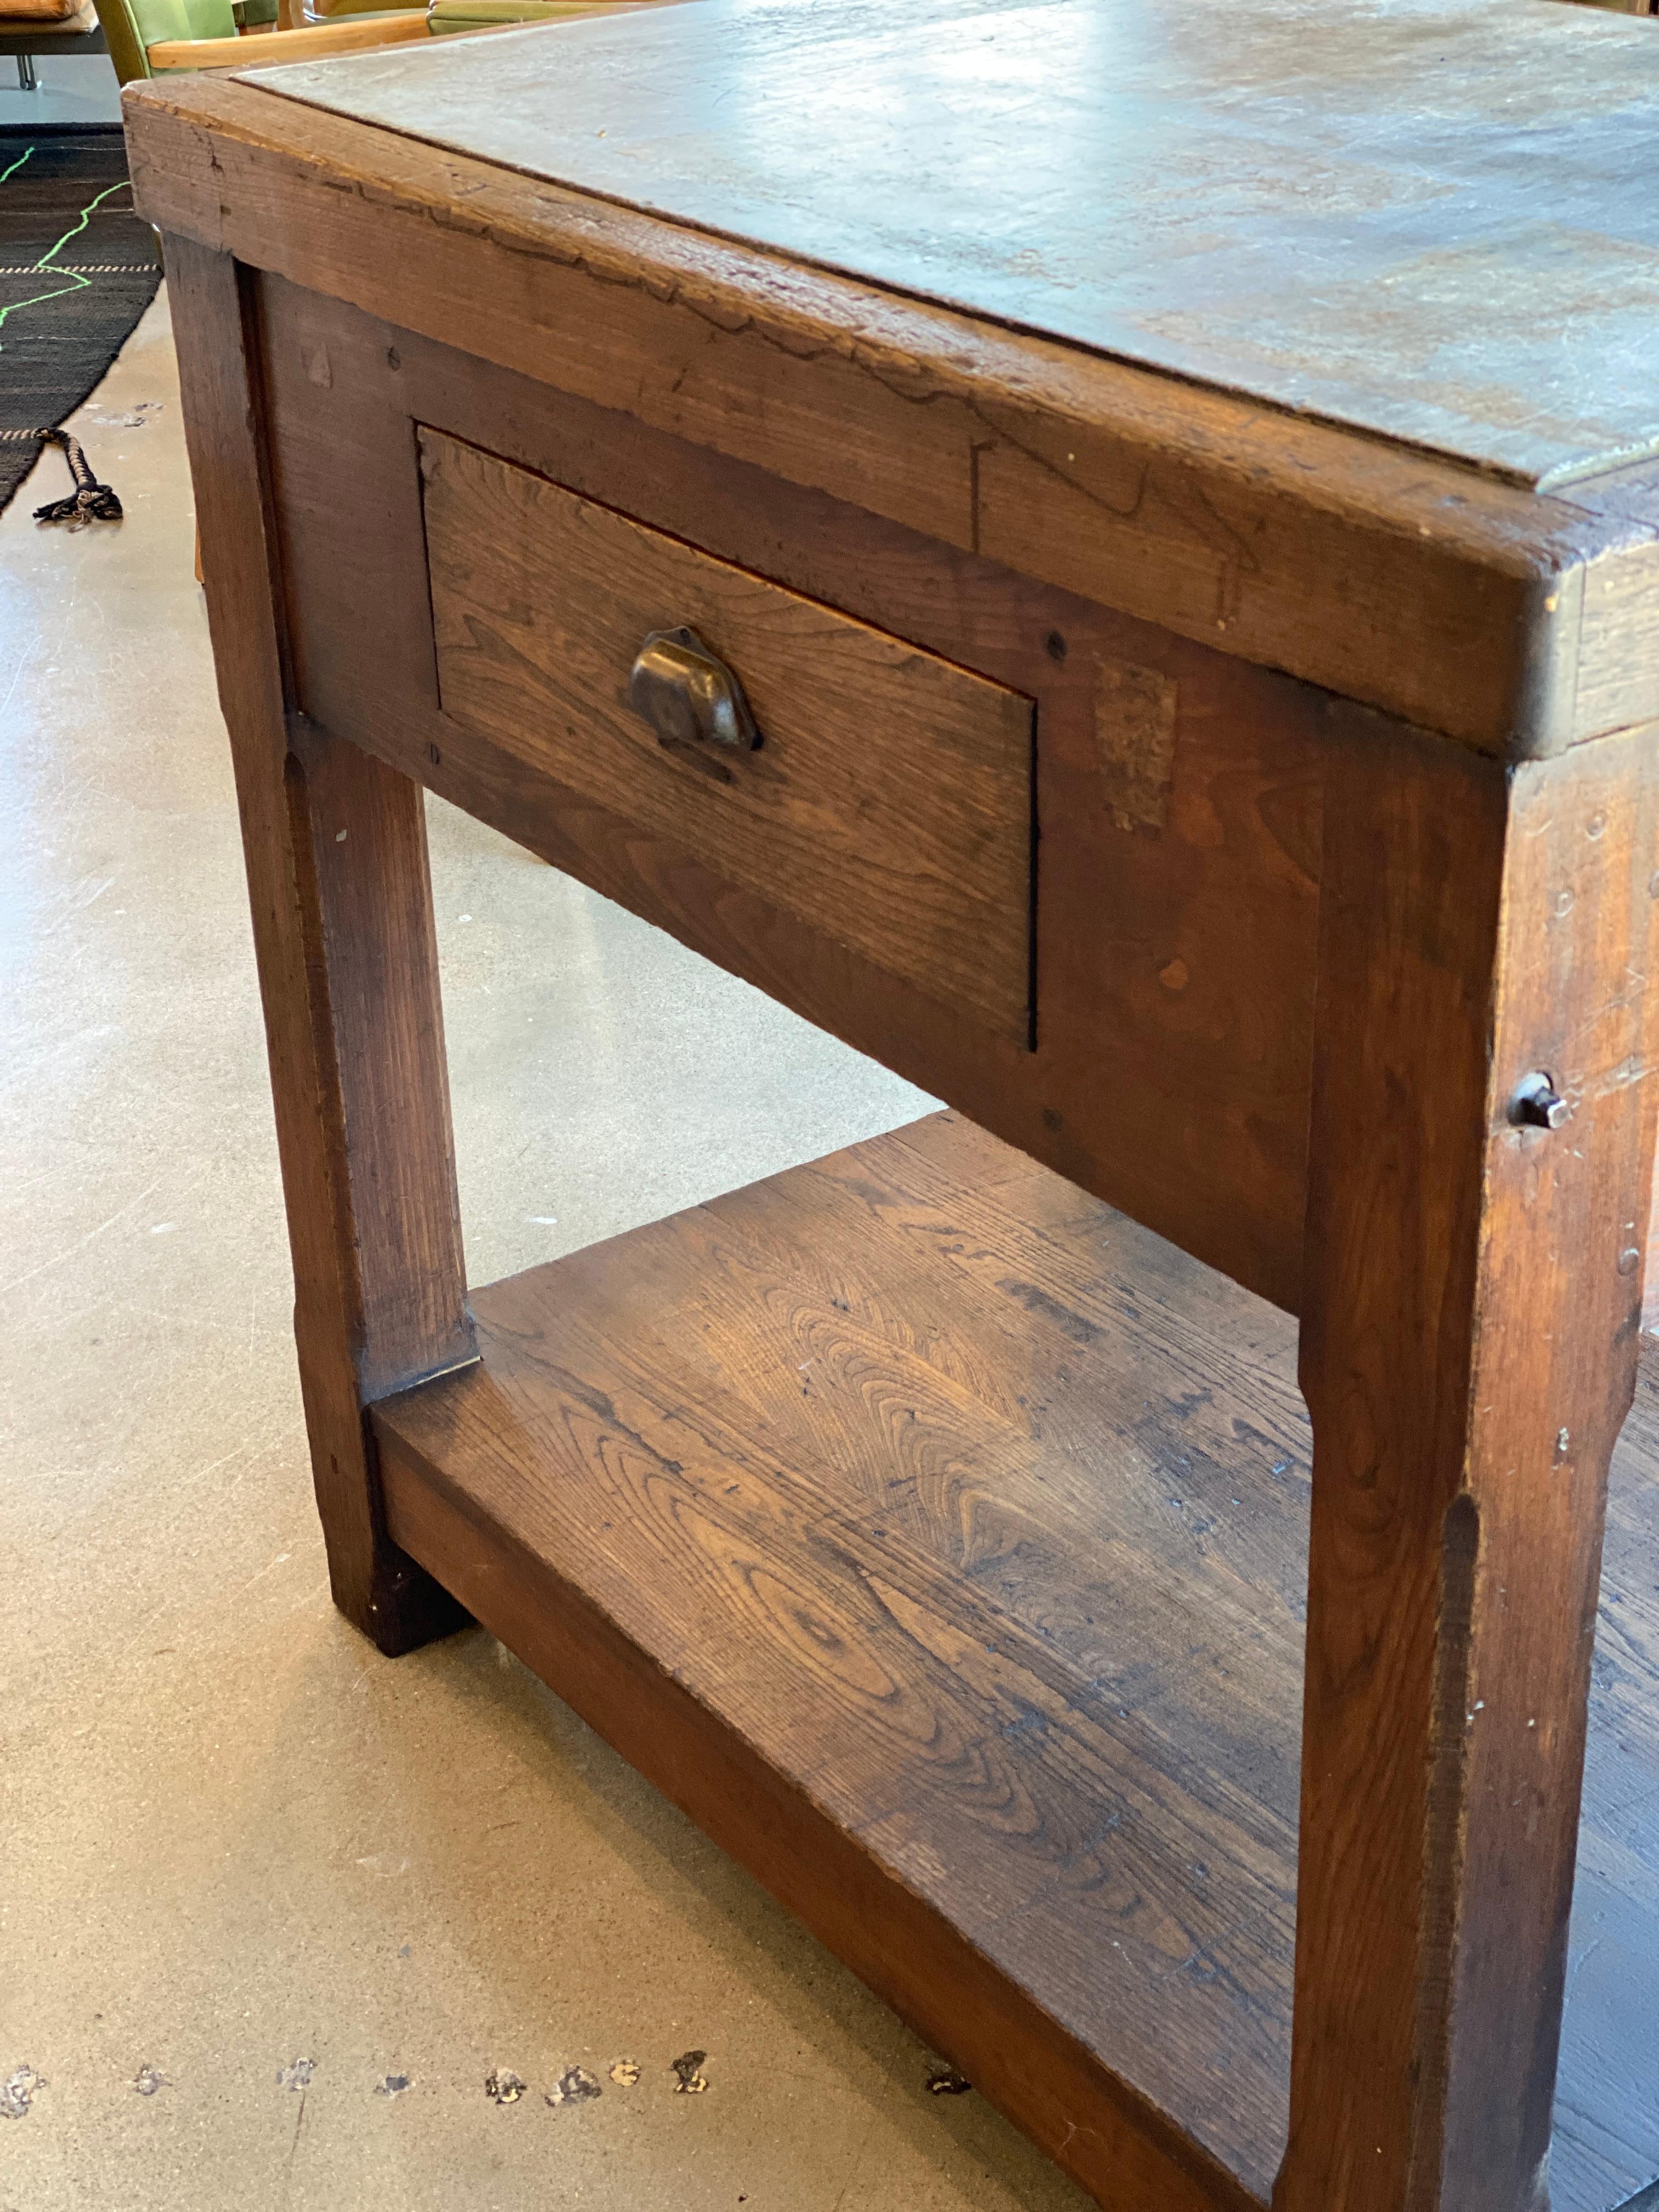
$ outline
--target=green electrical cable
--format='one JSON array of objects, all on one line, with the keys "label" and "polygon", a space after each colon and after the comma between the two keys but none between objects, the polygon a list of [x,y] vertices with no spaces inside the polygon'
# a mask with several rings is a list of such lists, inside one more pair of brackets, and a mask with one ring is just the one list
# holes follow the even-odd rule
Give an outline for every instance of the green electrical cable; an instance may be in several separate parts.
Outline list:
[{"label": "green electrical cable", "polygon": [[[33,268],[44,271],[49,269],[53,257],[73,238],[86,229],[91,215],[106,198],[128,186],[130,180],[123,179],[96,195],[80,212],[76,222],[39,258]],[[0,329],[12,313],[64,295],[78,289],[87,289],[91,280],[74,274],[71,282],[48,292],[0,307]],[[2,184],[33,150],[32,147],[0,179]]]},{"label": "green electrical cable", "polygon": [[81,210],[76,222],[40,258],[35,266],[44,268],[70,239],[86,229],[90,216],[104,200],[120,190],[130,188],[130,179],[123,179],[102,191]]}]

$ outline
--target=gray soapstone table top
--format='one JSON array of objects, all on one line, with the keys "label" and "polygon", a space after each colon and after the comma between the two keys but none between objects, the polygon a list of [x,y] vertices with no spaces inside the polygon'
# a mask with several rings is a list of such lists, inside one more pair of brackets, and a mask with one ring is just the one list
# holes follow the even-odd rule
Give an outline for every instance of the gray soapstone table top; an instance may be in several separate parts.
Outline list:
[{"label": "gray soapstone table top", "polygon": [[1659,22],[1539,0],[693,0],[691,3],[246,72],[258,87],[501,165],[1122,359],[1426,447],[1540,489],[1659,451]]}]

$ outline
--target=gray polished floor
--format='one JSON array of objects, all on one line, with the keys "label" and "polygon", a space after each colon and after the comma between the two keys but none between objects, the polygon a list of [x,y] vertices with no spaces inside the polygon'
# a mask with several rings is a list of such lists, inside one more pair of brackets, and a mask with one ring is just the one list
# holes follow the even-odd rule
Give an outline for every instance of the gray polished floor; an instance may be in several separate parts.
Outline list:
[{"label": "gray polished floor", "polygon": [[[290,1287],[228,758],[214,701],[163,297],[80,422],[94,462],[127,502],[118,531],[41,532],[27,511],[58,484],[56,456],[0,522],[0,1514],[6,1572],[0,1631],[0,2207],[6,2212],[525,2211],[578,2206],[600,2212],[1074,2212],[1083,2201],[976,2098],[928,2095],[929,2055],[741,1875],[478,1631],[389,1663],[331,1611],[309,1490],[288,1320]],[[432,830],[469,1254],[478,1282],[913,1116],[919,1095],[456,815],[434,807]],[[672,2059],[702,2049],[707,2094],[676,2095]],[[546,2090],[579,2065],[604,2094],[549,2105]],[[505,2105],[485,2092],[494,2069],[528,2085]]]}]

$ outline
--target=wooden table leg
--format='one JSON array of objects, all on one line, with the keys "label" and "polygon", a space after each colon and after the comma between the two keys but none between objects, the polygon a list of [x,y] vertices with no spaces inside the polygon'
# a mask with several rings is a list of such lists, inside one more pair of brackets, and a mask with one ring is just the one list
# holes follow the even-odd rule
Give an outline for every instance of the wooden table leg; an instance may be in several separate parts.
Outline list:
[{"label": "wooden table leg", "polygon": [[[1378,724],[1336,742],[1328,784],[1302,1376],[1315,1436],[1291,2123],[1276,2212],[1537,2212],[1544,2204],[1608,1455],[1632,1396],[1654,1132],[1650,997],[1659,746],[1640,733],[1513,769]],[[1510,1104],[1532,1071],[1547,1072],[1571,1110],[1563,1127],[1515,1126]]]},{"label": "wooden table leg", "polygon": [[168,238],[166,251],[221,696],[234,759],[295,1278],[295,1332],[317,1492],[336,1603],[388,1654],[407,1650],[462,1623],[468,1616],[386,1537],[363,1408],[378,1397],[476,1357],[465,1285],[421,790],[406,778],[288,713],[276,570],[263,479],[256,349],[236,263],[182,239]]}]

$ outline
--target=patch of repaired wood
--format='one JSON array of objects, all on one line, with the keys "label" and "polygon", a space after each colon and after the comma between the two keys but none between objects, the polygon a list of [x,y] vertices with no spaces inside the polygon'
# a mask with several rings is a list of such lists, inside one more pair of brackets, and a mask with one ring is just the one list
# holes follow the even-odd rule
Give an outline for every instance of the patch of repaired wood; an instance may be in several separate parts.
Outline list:
[{"label": "patch of repaired wood", "polygon": [[1177,702],[1176,683],[1157,670],[1103,658],[1098,665],[1095,691],[1095,733],[1105,800],[1117,827],[1127,831],[1139,826],[1161,830],[1166,821],[1173,774]]}]

